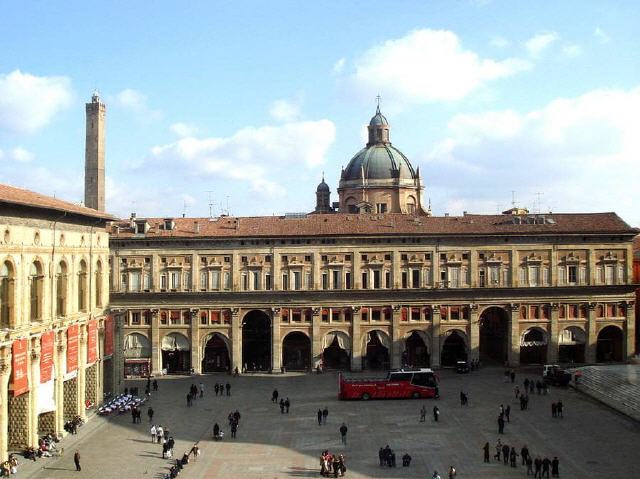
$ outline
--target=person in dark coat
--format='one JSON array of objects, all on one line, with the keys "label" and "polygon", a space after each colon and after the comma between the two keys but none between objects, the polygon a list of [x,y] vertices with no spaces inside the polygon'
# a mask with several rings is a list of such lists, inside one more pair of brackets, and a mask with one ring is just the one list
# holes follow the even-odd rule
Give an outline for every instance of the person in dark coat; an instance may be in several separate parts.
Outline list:
[{"label": "person in dark coat", "polygon": [[551,462],[551,476],[556,478],[559,477],[559,461],[558,459],[555,455],[553,459]]},{"label": "person in dark coat", "polygon": [[149,407],[147,413],[147,414],[149,418],[149,422],[152,422],[152,417],[153,419],[154,412],[153,408]]},{"label": "person in dark coat", "polygon": [[510,405],[507,405],[507,407],[505,409],[504,415],[508,423],[509,421],[510,423],[510,413],[511,409]]},{"label": "person in dark coat", "polygon": [[284,414],[285,408],[285,404],[284,399],[281,398],[279,404],[281,412],[281,414]]},{"label": "person in dark coat", "polygon": [[384,466],[385,458],[385,452],[384,448],[381,447],[379,450],[379,461],[380,467],[382,467]]},{"label": "person in dark coat", "polygon": [[515,449],[515,447],[511,447],[510,454],[510,464],[513,468],[517,467],[517,457],[518,455]]},{"label": "person in dark coat", "polygon": [[81,471],[80,458],[80,454],[78,450],[76,450],[74,454],[74,462],[76,467],[76,471]]},{"label": "person in dark coat", "polygon": [[535,478],[541,478],[542,459],[541,461],[540,457],[536,457],[536,459],[534,461],[534,466],[535,470],[534,475]]},{"label": "person in dark coat", "polygon": [[533,469],[533,460],[531,456],[529,454],[526,459],[526,464],[527,470],[526,472],[527,476],[532,475],[534,474]]},{"label": "person in dark coat", "polygon": [[153,390],[154,391],[158,391],[158,384],[157,380],[154,379],[152,384]]},{"label": "person in dark coat", "polygon": [[504,428],[505,422],[502,416],[499,416],[498,419],[498,430],[499,434],[504,434]]},{"label": "person in dark coat", "polygon": [[408,453],[406,453],[402,456],[403,466],[404,467],[409,467],[411,462],[412,458]]},{"label": "person in dark coat", "polygon": [[557,414],[557,416],[561,418],[563,418],[563,404],[561,400],[556,404]]},{"label": "person in dark coat", "polygon": [[439,408],[436,406],[434,406],[433,411],[433,418],[435,422],[438,422],[439,416]]},{"label": "person in dark coat", "polygon": [[557,404],[554,402],[552,402],[551,406],[552,416],[553,418],[557,417]]},{"label": "person in dark coat", "polygon": [[213,435],[214,439],[215,439],[219,438],[220,434],[220,428],[218,424],[219,423],[215,423],[213,427]]},{"label": "person in dark coat", "polygon": [[226,394],[227,396],[231,396],[230,392],[231,388],[231,384],[230,383],[226,383]]},{"label": "person in dark coat", "polygon": [[325,405],[325,407],[322,411],[322,423],[326,425],[327,420],[329,412],[327,407]]},{"label": "person in dark coat", "polygon": [[341,442],[346,445],[347,443],[347,433],[348,429],[344,421],[339,429],[341,437]]},{"label": "person in dark coat", "polygon": [[318,425],[321,426],[322,424],[322,420],[323,414],[321,409],[318,409],[317,413],[317,417]]},{"label": "person in dark coat", "polygon": [[279,394],[277,389],[275,389],[272,394],[272,402],[276,403],[278,402],[278,398]]},{"label": "person in dark coat", "polygon": [[528,449],[526,445],[523,445],[522,449],[521,447],[521,453],[520,453],[522,460],[522,465],[526,465],[527,459],[529,455],[529,453]]},{"label": "person in dark coat", "polygon": [[549,477],[549,471],[551,463],[551,462],[546,456],[542,461],[542,473],[541,477],[545,475],[548,479]]},{"label": "person in dark coat", "polygon": [[216,396],[218,396],[219,391],[219,387],[218,383],[215,383],[214,387],[215,395]]},{"label": "person in dark coat", "polygon": [[503,462],[504,465],[507,466],[509,462],[510,450],[509,446],[505,444],[502,448]]},{"label": "person in dark coat", "polygon": [[290,403],[290,401],[288,397],[285,400],[284,404],[286,411],[287,415],[289,413]]},{"label": "person in dark coat", "polygon": [[484,456],[484,461],[485,463],[489,463],[490,461],[490,447],[489,442],[486,442],[483,448]]},{"label": "person in dark coat", "polygon": [[234,438],[236,437],[237,427],[238,429],[238,423],[234,420],[231,425],[231,437]]}]

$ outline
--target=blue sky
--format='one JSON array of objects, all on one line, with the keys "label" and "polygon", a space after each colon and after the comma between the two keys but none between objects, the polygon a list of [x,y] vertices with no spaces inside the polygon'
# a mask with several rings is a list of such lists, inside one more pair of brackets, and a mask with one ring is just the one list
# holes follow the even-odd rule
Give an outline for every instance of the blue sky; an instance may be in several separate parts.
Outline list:
[{"label": "blue sky", "polygon": [[513,190],[519,205],[547,211],[616,211],[632,225],[640,225],[637,187],[640,183],[640,142],[636,131],[640,120],[640,38],[637,34],[639,2],[583,1],[516,2],[483,0],[359,2],[166,2],[3,2],[0,33],[0,181],[74,201],[83,199],[84,105],[96,87],[107,104],[107,210],[119,215],[178,216],[186,203],[188,215],[207,215],[210,193],[217,213],[228,204],[232,215],[266,215],[313,209],[314,191],[323,171],[335,196],[340,169],[364,145],[363,128],[375,110],[375,95],[382,95],[382,108],[392,124],[391,139],[421,171],[425,186],[424,200],[431,198],[435,214],[492,213],[510,206]]}]

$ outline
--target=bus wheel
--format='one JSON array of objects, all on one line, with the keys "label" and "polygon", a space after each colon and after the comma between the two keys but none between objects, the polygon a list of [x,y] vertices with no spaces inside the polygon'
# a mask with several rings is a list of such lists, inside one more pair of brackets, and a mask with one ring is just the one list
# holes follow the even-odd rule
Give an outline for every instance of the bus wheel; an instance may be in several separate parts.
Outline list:
[{"label": "bus wheel", "polygon": [[412,398],[414,399],[418,399],[420,398],[420,394],[419,392],[415,392],[412,394]]},{"label": "bus wheel", "polygon": [[365,400],[365,401],[370,399],[370,394],[365,392],[366,393],[363,393],[361,398],[363,399],[361,400]]}]

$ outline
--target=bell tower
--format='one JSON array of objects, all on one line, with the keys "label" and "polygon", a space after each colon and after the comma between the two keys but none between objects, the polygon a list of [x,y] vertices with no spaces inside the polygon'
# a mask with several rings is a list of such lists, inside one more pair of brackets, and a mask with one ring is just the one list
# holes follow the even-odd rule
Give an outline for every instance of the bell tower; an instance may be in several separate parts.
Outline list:
[{"label": "bell tower", "polygon": [[105,120],[106,108],[105,104],[101,101],[97,91],[91,96],[91,102],[86,104],[86,133],[85,156],[85,206],[103,212],[105,211]]}]

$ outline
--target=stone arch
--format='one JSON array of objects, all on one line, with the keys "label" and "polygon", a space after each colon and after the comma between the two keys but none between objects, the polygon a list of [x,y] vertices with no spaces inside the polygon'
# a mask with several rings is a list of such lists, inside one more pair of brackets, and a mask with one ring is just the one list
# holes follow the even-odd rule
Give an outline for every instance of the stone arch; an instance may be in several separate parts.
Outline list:
[{"label": "stone arch", "polygon": [[466,332],[457,328],[453,328],[444,332],[442,336],[441,347],[441,364],[443,367],[448,366],[455,366],[457,361],[466,361],[468,357],[468,338]]},{"label": "stone arch", "polygon": [[83,312],[87,311],[88,297],[88,270],[87,261],[83,258],[81,258],[78,263],[77,278],[77,307],[78,311]]},{"label": "stone arch", "polygon": [[363,369],[389,369],[390,365],[391,339],[386,332],[378,329],[372,329],[363,334],[362,342],[362,351]]},{"label": "stone arch", "polygon": [[533,326],[522,332],[520,338],[520,360],[521,364],[542,364],[546,363],[548,343],[548,333],[544,328],[537,326]]},{"label": "stone arch", "polygon": [[125,335],[123,343],[123,354],[124,358],[134,359],[151,358],[151,344],[148,337],[144,333],[138,332],[134,332]]},{"label": "stone arch", "polygon": [[320,360],[323,368],[329,369],[346,370],[350,368],[350,360],[352,348],[352,339],[346,331],[335,330],[326,333],[322,339],[322,352]]},{"label": "stone arch", "polygon": [[173,331],[166,334],[161,338],[162,362],[162,367],[166,370],[168,374],[189,372],[191,368],[191,352],[190,341],[183,333]]},{"label": "stone arch", "polygon": [[254,309],[246,312],[242,320],[242,362],[244,371],[267,371],[271,370],[272,358],[272,318],[270,313],[260,309]]},{"label": "stone arch", "polygon": [[204,336],[201,341],[202,361],[201,372],[230,371],[231,364],[230,360],[232,347],[230,339],[223,332],[213,332]]},{"label": "stone arch", "polygon": [[287,370],[309,370],[311,367],[311,340],[307,332],[300,330],[290,330],[282,339],[282,366]]},{"label": "stone arch", "polygon": [[596,358],[597,362],[622,362],[624,355],[624,331],[619,325],[615,324],[604,325],[597,335],[596,354]]},{"label": "stone arch", "polygon": [[45,264],[43,260],[36,256],[29,265],[28,275],[29,295],[30,300],[29,305],[29,317],[30,321],[41,321],[43,314],[44,286],[44,278]]},{"label": "stone arch", "polygon": [[62,257],[56,264],[55,275],[56,316],[63,317],[67,315],[68,279],[68,274],[69,270],[67,261]]},{"label": "stone arch", "polygon": [[16,275],[16,269],[12,259],[7,256],[0,264],[0,329],[7,329],[15,326],[15,315],[16,293],[15,289]]},{"label": "stone arch", "polygon": [[431,358],[430,349],[431,339],[425,330],[413,329],[404,334],[404,350],[402,354],[401,362],[402,366],[415,367],[429,367],[431,363]]},{"label": "stone arch", "polygon": [[585,363],[585,357],[586,333],[583,328],[573,325],[565,328],[559,333],[558,342],[559,352],[558,356],[561,363]]},{"label": "stone arch", "polygon": [[479,358],[484,362],[496,362],[502,365],[507,361],[509,346],[509,325],[511,318],[509,312],[501,306],[494,305],[490,305],[481,310],[479,317]]}]

